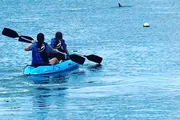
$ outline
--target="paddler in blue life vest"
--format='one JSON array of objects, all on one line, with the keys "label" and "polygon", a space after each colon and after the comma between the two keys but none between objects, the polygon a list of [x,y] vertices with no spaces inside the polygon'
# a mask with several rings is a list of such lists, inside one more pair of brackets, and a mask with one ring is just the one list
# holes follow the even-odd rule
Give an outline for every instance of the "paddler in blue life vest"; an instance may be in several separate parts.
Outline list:
[{"label": "paddler in blue life vest", "polygon": [[32,64],[33,66],[37,66],[51,64],[57,64],[59,62],[57,58],[55,57],[50,59],[51,53],[54,53],[54,51],[50,45],[49,45],[45,42],[44,41],[44,35],[43,33],[39,33],[37,36],[37,41],[34,41],[26,46],[24,49],[26,51],[32,51]]},{"label": "paddler in blue life vest", "polygon": [[[56,38],[52,38],[51,41],[51,46],[54,50],[65,53],[65,54],[69,55],[67,48],[67,46],[64,39],[63,38],[63,34],[60,32],[56,32],[55,37]],[[58,60],[60,60],[59,57]]]}]

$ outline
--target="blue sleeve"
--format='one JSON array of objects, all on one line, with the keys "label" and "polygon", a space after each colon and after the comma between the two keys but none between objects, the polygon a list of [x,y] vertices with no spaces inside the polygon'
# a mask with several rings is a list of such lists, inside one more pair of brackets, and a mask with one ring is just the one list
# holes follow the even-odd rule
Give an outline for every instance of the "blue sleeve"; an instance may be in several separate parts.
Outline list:
[{"label": "blue sleeve", "polygon": [[55,39],[53,37],[51,40],[51,44],[50,44],[53,49],[57,48],[56,47],[55,43]]},{"label": "blue sleeve", "polygon": [[35,47],[35,43],[32,43],[29,49],[32,51],[33,47],[34,45]]}]

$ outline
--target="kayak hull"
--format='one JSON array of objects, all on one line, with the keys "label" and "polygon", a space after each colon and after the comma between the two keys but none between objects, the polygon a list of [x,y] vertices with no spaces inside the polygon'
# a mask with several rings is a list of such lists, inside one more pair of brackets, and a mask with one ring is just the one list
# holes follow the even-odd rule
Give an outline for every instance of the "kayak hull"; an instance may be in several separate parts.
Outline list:
[{"label": "kayak hull", "polygon": [[79,64],[74,62],[70,60],[66,60],[66,61],[53,65],[40,66],[36,67],[29,65],[25,67],[24,71],[24,75],[29,76],[37,76],[46,75],[53,74],[57,73],[64,72],[78,68]]}]

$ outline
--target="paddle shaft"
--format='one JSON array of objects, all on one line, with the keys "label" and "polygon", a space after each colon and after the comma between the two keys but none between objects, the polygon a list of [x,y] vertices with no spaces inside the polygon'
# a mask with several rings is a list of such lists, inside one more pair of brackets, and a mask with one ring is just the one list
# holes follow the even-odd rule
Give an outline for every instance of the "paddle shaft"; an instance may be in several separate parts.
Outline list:
[{"label": "paddle shaft", "polygon": [[[20,36],[16,31],[9,28],[4,28],[2,32],[2,34],[8,37],[14,38],[18,38],[18,41],[28,43],[32,43],[34,41],[32,37],[28,36]],[[83,55],[85,56],[83,57],[83,56],[75,54],[71,55],[69,55],[69,57],[71,60],[80,64],[83,64],[85,61],[85,59],[84,57],[88,58],[87,59],[93,62],[98,63],[100,64],[102,60],[102,58],[96,55],[90,54],[92,55]],[[63,55],[65,56],[64,54],[60,53],[55,53],[57,54],[61,54],[63,57]]]},{"label": "paddle shaft", "polygon": [[12,38],[18,38],[18,41],[22,42],[31,43],[33,40],[33,38],[29,36],[20,36],[16,31],[9,28],[4,28],[2,32],[2,35]]}]

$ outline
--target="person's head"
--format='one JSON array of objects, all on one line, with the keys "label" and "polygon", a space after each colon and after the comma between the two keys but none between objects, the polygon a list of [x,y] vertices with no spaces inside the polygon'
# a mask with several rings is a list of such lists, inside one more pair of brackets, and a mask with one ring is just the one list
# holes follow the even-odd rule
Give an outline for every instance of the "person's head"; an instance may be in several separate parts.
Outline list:
[{"label": "person's head", "polygon": [[63,36],[61,32],[56,32],[55,37],[57,40],[63,39],[62,38]]},{"label": "person's head", "polygon": [[42,44],[44,41],[44,34],[43,33],[39,33],[38,35],[37,33],[37,40],[39,44]]}]

